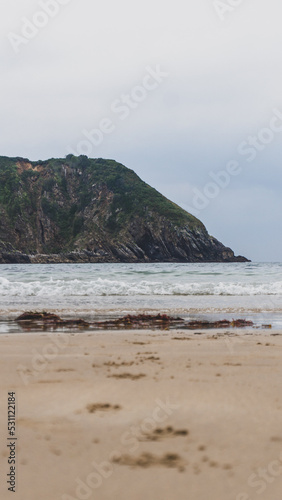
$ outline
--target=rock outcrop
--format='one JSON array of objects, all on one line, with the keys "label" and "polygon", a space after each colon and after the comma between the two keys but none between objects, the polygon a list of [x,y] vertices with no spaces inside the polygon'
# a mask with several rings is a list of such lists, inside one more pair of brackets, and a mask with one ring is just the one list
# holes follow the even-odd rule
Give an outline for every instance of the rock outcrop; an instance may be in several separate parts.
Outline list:
[{"label": "rock outcrop", "polygon": [[209,234],[203,224],[199,220],[170,201],[144,182],[131,170],[113,160],[89,159],[84,156],[76,157],[69,155],[64,159],[53,159],[31,163],[28,159],[0,157],[0,263],[119,262],[243,262],[248,260],[242,256],[236,257],[231,249],[226,247]]}]

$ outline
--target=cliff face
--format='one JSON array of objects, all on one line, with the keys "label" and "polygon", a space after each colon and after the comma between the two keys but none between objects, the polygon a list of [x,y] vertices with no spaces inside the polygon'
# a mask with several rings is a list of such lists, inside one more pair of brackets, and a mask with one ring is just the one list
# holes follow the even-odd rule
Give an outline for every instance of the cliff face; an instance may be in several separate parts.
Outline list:
[{"label": "cliff face", "polygon": [[45,161],[31,162],[27,159],[0,157],[0,263],[11,262],[189,262],[227,262],[246,261],[245,257],[235,257],[233,252],[208,234],[204,226],[200,221],[177,206],[141,180],[133,171],[111,160],[93,159],[68,155],[66,159],[53,159]]}]

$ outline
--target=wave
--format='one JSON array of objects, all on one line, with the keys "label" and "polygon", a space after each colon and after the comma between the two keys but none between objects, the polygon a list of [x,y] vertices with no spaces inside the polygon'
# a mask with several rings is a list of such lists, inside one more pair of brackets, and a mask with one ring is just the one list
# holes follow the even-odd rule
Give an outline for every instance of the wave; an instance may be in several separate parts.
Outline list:
[{"label": "wave", "polygon": [[111,280],[107,279],[99,278],[95,280],[65,279],[57,279],[51,278],[42,280],[26,281],[13,281],[2,277],[0,280],[0,297],[40,297],[44,298],[53,297],[82,297],[115,296],[191,296],[195,295],[236,296],[277,295],[282,295],[282,281],[262,283],[226,282],[193,282],[153,281],[144,280],[138,281]]}]

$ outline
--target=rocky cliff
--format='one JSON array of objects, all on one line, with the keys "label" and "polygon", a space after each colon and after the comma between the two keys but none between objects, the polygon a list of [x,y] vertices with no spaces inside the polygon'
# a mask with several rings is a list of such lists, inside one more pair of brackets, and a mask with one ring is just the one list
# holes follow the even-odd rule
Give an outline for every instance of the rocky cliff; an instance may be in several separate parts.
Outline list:
[{"label": "rocky cliff", "polygon": [[144,182],[131,170],[113,160],[89,159],[84,156],[76,157],[69,155],[64,159],[52,159],[44,161],[32,162],[27,159],[0,157],[0,263],[91,262],[227,262],[247,261],[243,256],[235,257],[233,252],[208,234],[203,224],[197,219],[170,201]]}]

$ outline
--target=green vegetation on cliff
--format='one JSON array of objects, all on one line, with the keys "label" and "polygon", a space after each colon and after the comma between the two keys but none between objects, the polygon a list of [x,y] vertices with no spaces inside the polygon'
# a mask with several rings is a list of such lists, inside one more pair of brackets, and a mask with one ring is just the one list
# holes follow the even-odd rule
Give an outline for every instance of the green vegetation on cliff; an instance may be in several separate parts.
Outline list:
[{"label": "green vegetation on cliff", "polygon": [[23,158],[0,157],[0,250],[6,245],[12,245],[14,250],[28,254],[60,254],[68,252],[83,252],[91,257],[92,261],[162,261],[166,260],[179,261],[234,260],[234,253],[209,236],[201,222],[167,199],[143,181],[131,170],[112,160],[90,159],[85,156],[76,157],[69,155],[64,159],[55,159],[33,162]]}]

